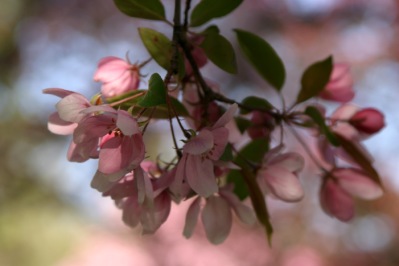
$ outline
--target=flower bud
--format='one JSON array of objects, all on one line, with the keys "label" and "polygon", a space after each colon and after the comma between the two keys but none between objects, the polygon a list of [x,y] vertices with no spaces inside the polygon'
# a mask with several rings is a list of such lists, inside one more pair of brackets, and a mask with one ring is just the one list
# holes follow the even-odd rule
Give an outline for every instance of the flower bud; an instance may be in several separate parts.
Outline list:
[{"label": "flower bud", "polygon": [[372,108],[365,108],[357,112],[350,118],[349,123],[359,131],[364,133],[371,134],[377,133],[379,131],[385,126],[384,120],[384,116],[379,110]]},{"label": "flower bud", "polygon": [[334,65],[330,78],[330,79],[324,90],[318,95],[322,98],[328,100],[340,102],[347,102],[353,99],[354,95],[353,86],[353,80],[351,76],[349,66],[346,64],[340,63]]}]

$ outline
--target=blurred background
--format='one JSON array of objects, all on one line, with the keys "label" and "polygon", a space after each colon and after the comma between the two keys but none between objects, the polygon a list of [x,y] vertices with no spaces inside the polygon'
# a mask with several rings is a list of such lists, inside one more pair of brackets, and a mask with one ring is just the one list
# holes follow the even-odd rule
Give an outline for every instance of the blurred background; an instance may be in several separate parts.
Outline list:
[{"label": "blurred background", "polygon": [[[399,2],[394,0],[246,0],[231,16],[213,22],[220,25],[221,31],[237,48],[231,28],[240,28],[255,32],[268,40],[283,59],[287,70],[287,81],[283,91],[288,102],[295,98],[301,74],[307,66],[332,54],[336,62],[351,63],[357,93],[354,102],[361,106],[378,108],[385,113],[387,127],[379,134],[364,142],[375,159],[375,166],[382,176],[386,192],[381,199],[371,202],[357,202],[357,217],[349,223],[342,223],[325,215],[320,208],[317,197],[319,177],[310,175],[301,177],[307,193],[305,198],[301,203],[287,204],[268,199],[275,232],[272,250],[268,247],[262,229],[256,226],[247,228],[235,222],[231,235],[222,245],[214,246],[207,242],[200,223],[193,238],[187,241],[182,235],[186,205],[172,207],[171,217],[154,236],[140,236],[139,230],[131,230],[121,223],[120,214],[111,201],[90,188],[89,184],[96,167],[96,161],[80,164],[67,163],[66,154],[69,139],[51,134],[47,131],[47,116],[55,110],[56,97],[42,94],[42,89],[56,87],[77,91],[89,97],[101,88],[91,79],[100,58],[111,55],[123,58],[127,52],[132,62],[145,60],[149,57],[137,34],[137,27],[151,27],[171,36],[171,28],[159,22],[131,19],[118,12],[112,1],[52,0],[1,0],[0,21],[0,266],[35,266],[58,265],[62,266],[143,265],[280,265],[284,266],[383,265],[399,265],[399,211],[397,207],[399,188],[399,130],[399,35]],[[222,72],[210,63],[204,69],[205,76],[219,83],[223,92],[233,98],[241,99],[247,95],[264,93],[266,85],[243,59],[237,49],[240,75],[234,77]],[[150,153],[166,148],[161,124],[149,127],[145,137],[151,140]],[[150,63],[142,72],[164,74],[155,63]],[[170,21],[173,5],[172,1],[163,0]],[[275,95],[271,91],[264,94],[273,101]],[[329,110],[334,110],[337,105],[328,105]]]}]

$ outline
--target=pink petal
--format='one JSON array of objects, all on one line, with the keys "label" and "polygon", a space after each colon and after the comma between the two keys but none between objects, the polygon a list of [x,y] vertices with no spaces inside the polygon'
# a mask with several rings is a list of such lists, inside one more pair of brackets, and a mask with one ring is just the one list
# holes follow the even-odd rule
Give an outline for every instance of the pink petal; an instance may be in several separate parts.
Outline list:
[{"label": "pink petal", "polygon": [[134,177],[137,185],[138,197],[138,202],[139,204],[143,204],[145,199],[146,200],[152,202],[154,197],[153,198],[153,194],[152,185],[149,176],[143,172],[142,168],[138,167],[134,170]]},{"label": "pink petal", "polygon": [[91,182],[91,187],[99,191],[100,192],[105,192],[107,191],[117,184],[117,181],[121,179],[125,174],[126,173],[121,171],[110,175],[109,175],[99,172],[101,171],[96,171],[96,172]]},{"label": "pink petal", "polygon": [[102,115],[92,116],[86,117],[81,120],[74,132],[73,138],[76,143],[81,143],[93,138],[99,138],[104,136],[110,132],[110,131],[114,130],[116,126],[113,117],[108,115]]},{"label": "pink petal", "polygon": [[214,142],[213,135],[209,130],[205,129],[203,129],[198,135],[192,138],[184,145],[183,152],[194,155],[199,155],[210,150],[214,145]]},{"label": "pink petal", "polygon": [[152,234],[165,222],[169,215],[171,207],[171,200],[168,193],[162,193],[154,199],[154,204],[150,208],[146,207],[141,214],[140,221],[143,227],[143,234]]},{"label": "pink petal", "polygon": [[188,155],[186,164],[185,173],[188,183],[193,190],[198,194],[203,197],[208,197],[214,193],[218,192],[218,186],[215,179],[213,163],[207,159],[202,160],[200,156],[192,155]]},{"label": "pink petal", "polygon": [[188,182],[184,182],[186,179],[186,169],[187,159],[189,155],[187,154],[183,154],[183,156],[180,160],[177,165],[174,169],[176,169],[174,179],[170,185],[169,188],[170,191],[173,196],[173,200],[177,203],[181,201],[181,199],[185,197],[191,189],[190,188],[187,183]]},{"label": "pink petal", "polygon": [[140,222],[141,208],[137,202],[137,198],[133,197],[129,197],[123,204],[122,206],[123,208],[123,212],[122,219],[124,223],[131,227],[136,227],[139,223]]},{"label": "pink petal", "polygon": [[238,105],[236,104],[232,104],[226,111],[212,127],[212,129],[215,129],[219,127],[223,127],[229,122],[233,119],[234,115],[236,112],[238,108]]},{"label": "pink petal", "polygon": [[359,109],[359,107],[353,104],[344,104],[337,108],[331,116],[332,121],[334,122],[337,120],[349,120]]},{"label": "pink petal", "polygon": [[286,169],[290,172],[298,172],[302,170],[304,166],[304,159],[300,154],[293,152],[288,152],[290,153],[281,154],[272,159],[269,163],[271,165]]},{"label": "pink petal", "polygon": [[121,130],[124,135],[130,136],[134,134],[141,133],[138,126],[137,121],[127,112],[123,110],[118,110],[117,113],[117,117],[116,126]]},{"label": "pink petal", "polygon": [[48,121],[48,128],[50,132],[61,135],[68,135],[72,134],[77,126],[77,123],[69,122],[62,120],[59,116],[57,112],[50,114]]},{"label": "pink petal", "polygon": [[222,155],[223,154],[225,149],[228,142],[228,138],[229,132],[226,128],[222,127],[218,127],[220,128],[213,129],[212,132],[214,143],[212,150],[208,152],[207,156],[208,155],[210,159],[215,161],[219,159]]},{"label": "pink petal", "polygon": [[73,141],[72,140],[67,153],[67,159],[72,162],[83,162],[87,160],[92,157],[93,154],[95,154],[98,147],[98,139],[91,139],[87,141],[86,142],[77,144]]},{"label": "pink petal", "polygon": [[339,185],[349,194],[363,199],[370,200],[375,199],[383,195],[383,191],[381,187],[373,181],[363,172],[357,169],[349,168],[338,168],[340,169],[335,169],[332,173],[338,180]]},{"label": "pink petal", "polygon": [[325,181],[320,191],[320,197],[321,205],[324,211],[328,214],[337,218],[342,221],[348,221],[352,219],[354,215],[354,203],[352,198],[337,184],[332,180],[330,179]]},{"label": "pink petal", "polygon": [[99,156],[99,165],[98,170],[105,174],[111,174],[127,168],[129,165],[134,152],[133,140],[128,137],[114,137],[109,140],[102,145]]},{"label": "pink petal", "polygon": [[101,90],[102,95],[107,98],[116,96],[127,92],[130,91],[138,89],[139,83],[140,81],[139,76],[137,71],[133,71],[130,70],[126,71],[117,79],[103,84]]},{"label": "pink petal", "polygon": [[213,196],[208,198],[205,206],[202,212],[201,218],[205,229],[206,235],[209,241],[213,244],[219,244],[223,242],[227,237],[231,229],[232,223],[232,216],[229,205],[223,198]]},{"label": "pink petal", "polygon": [[62,89],[60,88],[47,88],[49,89],[44,89],[42,92],[45,94],[51,94],[57,96],[61,98],[63,98],[71,94],[76,93],[76,92],[71,91]]},{"label": "pink petal", "polygon": [[329,142],[324,136],[320,136],[317,141],[317,147],[320,154],[321,159],[327,164],[331,167],[331,166],[335,165],[335,154],[332,146]]},{"label": "pink petal", "polygon": [[321,92],[319,96],[324,99],[336,101],[341,102],[345,102],[349,101],[354,97],[353,86],[353,81],[351,75],[349,71],[349,66],[345,64],[335,64],[332,72],[330,80],[325,89]]},{"label": "pink petal", "polygon": [[86,114],[81,113],[81,111],[87,108],[91,105],[89,101],[82,95],[77,93],[73,93],[65,97],[60,101],[56,105],[60,118],[66,121],[79,123],[82,118],[86,116]]},{"label": "pink petal", "polygon": [[295,202],[300,200],[303,198],[304,194],[303,190],[298,178],[291,172],[281,167],[272,165],[265,169],[259,169],[257,177],[265,180],[269,190],[271,191],[273,195],[280,199],[284,201],[291,202]]},{"label": "pink petal", "polygon": [[183,234],[186,238],[190,238],[192,235],[198,220],[198,218],[200,211],[200,207],[201,197],[197,197],[190,205],[190,206],[187,212],[185,220],[185,224],[183,232]]},{"label": "pink petal", "polygon": [[233,209],[236,214],[242,222],[246,224],[251,225],[255,224],[256,220],[256,217],[254,211],[250,208],[241,202],[239,198],[232,192],[227,190],[220,190],[219,193],[230,205]]},{"label": "pink petal", "polygon": [[98,68],[94,75],[94,81],[109,82],[113,81],[116,79],[121,78],[119,77],[127,71],[128,71],[131,66],[131,65],[122,59],[121,59],[117,57],[110,56],[102,59],[100,61],[98,65]]}]

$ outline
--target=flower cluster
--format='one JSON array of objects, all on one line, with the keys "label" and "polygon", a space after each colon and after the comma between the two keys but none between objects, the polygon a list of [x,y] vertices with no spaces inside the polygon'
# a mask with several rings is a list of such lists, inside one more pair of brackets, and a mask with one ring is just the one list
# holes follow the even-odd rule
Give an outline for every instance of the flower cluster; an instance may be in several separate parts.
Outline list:
[{"label": "flower cluster", "polygon": [[[200,33],[188,32],[187,23],[175,25],[173,42],[162,34],[150,29],[140,29],[141,38],[155,61],[168,71],[163,80],[157,72],[151,76],[146,89],[139,89],[142,76],[139,72],[151,59],[137,65],[113,56],[101,59],[93,79],[102,83],[101,92],[89,100],[79,93],[57,88],[44,89],[44,93],[62,98],[56,105],[57,111],[49,116],[48,129],[56,134],[73,136],[66,158],[74,162],[83,162],[89,159],[98,159],[98,168],[91,182],[92,187],[113,200],[122,211],[122,220],[131,227],[140,226],[145,234],[154,233],[167,220],[172,205],[187,200],[193,200],[187,212],[183,235],[188,238],[192,236],[200,216],[207,237],[211,243],[218,244],[226,239],[230,231],[234,214],[245,224],[252,225],[258,220],[270,236],[272,232],[265,197],[270,196],[286,202],[298,202],[305,196],[300,180],[302,170],[311,164],[319,170],[312,175],[320,176],[320,203],[326,213],[343,221],[349,221],[354,215],[354,197],[370,200],[383,195],[380,178],[372,164],[373,160],[362,144],[363,140],[380,131],[385,125],[383,113],[373,108],[361,108],[347,102],[354,98],[353,81],[346,63],[333,64],[331,57],[312,65],[304,72],[297,100],[290,108],[279,109],[262,97],[250,96],[239,102],[223,95],[218,85],[202,76],[201,69],[210,61],[230,74],[236,72],[234,52],[228,40],[223,37],[215,25]],[[236,30],[241,49],[265,80],[280,93],[285,75],[284,65],[268,44],[258,36],[242,30]],[[144,160],[148,156],[143,138],[147,128],[159,119],[169,120],[174,157],[171,161],[156,160],[156,162]],[[306,101],[318,98],[343,104],[329,117],[320,103],[313,104]],[[303,154],[289,150],[286,146],[286,130],[305,148]],[[297,128],[306,129],[312,141],[304,140]],[[179,129],[185,138],[178,142],[175,133]],[[259,66],[264,61],[272,61],[274,65]],[[240,141],[233,141],[232,135],[239,136]],[[142,2],[147,11],[153,8]],[[251,199],[252,207],[246,201],[246,197]],[[305,102],[305,110],[300,106]]]}]

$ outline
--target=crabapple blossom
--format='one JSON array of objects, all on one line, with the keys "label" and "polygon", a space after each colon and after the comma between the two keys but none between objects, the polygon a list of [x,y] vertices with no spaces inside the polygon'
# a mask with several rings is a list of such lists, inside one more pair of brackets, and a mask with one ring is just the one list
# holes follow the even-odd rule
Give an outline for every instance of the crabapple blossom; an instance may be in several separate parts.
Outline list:
[{"label": "crabapple blossom", "polygon": [[152,178],[144,171],[142,167],[137,167],[131,172],[125,175],[119,182],[114,184],[102,195],[109,196],[116,201],[118,207],[122,209],[122,219],[129,227],[135,227],[140,223],[143,229],[143,234],[152,234],[164,223],[169,215],[171,206],[171,198],[165,189],[168,186],[157,186],[157,183],[162,183],[166,185],[170,179],[169,174],[165,172],[158,180]]},{"label": "crabapple blossom", "polygon": [[137,167],[144,158],[145,149],[141,133],[136,120],[127,112],[123,110],[116,110],[102,106],[90,108],[90,112],[102,111],[102,113],[96,115],[88,116],[81,120],[74,132],[74,142],[81,152],[82,156],[89,154],[94,149],[99,148],[99,164],[98,171],[96,175],[98,180],[104,178],[110,181],[119,179],[127,173]]},{"label": "crabapple blossom", "polygon": [[216,178],[214,172],[214,165],[223,153],[228,141],[228,137],[229,131],[224,127],[232,118],[238,107],[235,103],[226,111],[212,127],[202,129],[199,134],[191,138],[183,147],[183,155],[177,166],[174,184],[172,190],[177,194],[181,194],[183,183],[185,180],[191,188],[202,197],[208,197],[219,190],[216,182]]},{"label": "crabapple blossom", "polygon": [[130,91],[137,90],[140,82],[139,66],[126,61],[117,57],[109,56],[100,60],[98,67],[94,75],[94,80],[98,82],[102,82],[101,92],[103,96],[107,98],[116,96]]},{"label": "crabapple blossom", "polygon": [[297,176],[298,172],[300,172],[304,165],[304,160],[302,156],[297,153],[292,152],[280,154],[282,147],[276,147],[268,152],[263,159],[262,164],[257,173],[257,179],[260,187],[264,193],[270,192],[275,197],[284,201],[291,202],[299,201],[303,198],[304,194],[302,187]]},{"label": "crabapple blossom", "polygon": [[[214,244],[220,244],[226,239],[230,231],[232,224],[232,217],[231,208],[239,219],[244,223],[250,225],[254,224],[256,220],[253,210],[241,202],[237,196],[232,191],[233,187],[229,185],[219,189],[219,196],[213,195],[206,199],[206,204],[202,211],[201,216],[202,223],[205,229],[206,235],[209,241]],[[201,197],[197,197],[191,204],[187,212],[184,230],[183,234],[186,238],[190,238],[197,223],[201,208],[200,204],[201,202]]]},{"label": "crabapple blossom", "polygon": [[353,81],[352,77],[350,73],[349,65],[342,63],[334,64],[330,79],[327,85],[319,95],[322,98],[328,100],[340,102],[347,102],[353,99],[354,95],[353,86]]},{"label": "crabapple blossom", "polygon": [[325,178],[320,191],[320,200],[323,210],[328,214],[342,221],[348,221],[354,217],[354,202],[352,196],[367,200],[371,200],[380,197],[383,193],[381,187],[369,178],[363,171],[352,168],[336,168],[329,173]]}]

